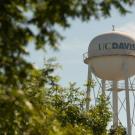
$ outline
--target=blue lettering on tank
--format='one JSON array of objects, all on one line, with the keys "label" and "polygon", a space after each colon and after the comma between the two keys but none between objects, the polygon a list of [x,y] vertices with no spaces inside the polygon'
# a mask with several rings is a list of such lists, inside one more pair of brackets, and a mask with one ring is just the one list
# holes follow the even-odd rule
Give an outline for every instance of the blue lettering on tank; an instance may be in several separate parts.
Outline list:
[{"label": "blue lettering on tank", "polygon": [[118,43],[114,42],[112,44],[112,49],[118,49]]}]

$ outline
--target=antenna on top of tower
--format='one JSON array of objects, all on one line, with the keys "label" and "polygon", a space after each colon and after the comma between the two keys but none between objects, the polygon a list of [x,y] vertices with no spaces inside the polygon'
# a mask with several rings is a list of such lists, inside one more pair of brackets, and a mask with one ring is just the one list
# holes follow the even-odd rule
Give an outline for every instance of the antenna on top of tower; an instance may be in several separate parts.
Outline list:
[{"label": "antenna on top of tower", "polygon": [[112,25],[112,31],[115,31],[115,25]]}]

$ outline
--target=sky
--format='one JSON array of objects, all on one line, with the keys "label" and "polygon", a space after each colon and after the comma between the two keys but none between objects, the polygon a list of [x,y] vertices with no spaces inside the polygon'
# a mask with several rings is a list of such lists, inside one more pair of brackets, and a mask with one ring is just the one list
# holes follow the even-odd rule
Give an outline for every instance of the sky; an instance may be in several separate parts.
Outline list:
[{"label": "sky", "polygon": [[88,67],[83,61],[83,54],[88,51],[88,47],[91,40],[96,36],[103,33],[112,31],[112,25],[115,25],[115,30],[117,31],[121,31],[129,33],[131,36],[135,37],[135,6],[133,6],[133,7],[129,9],[132,13],[130,13],[125,16],[121,16],[117,11],[113,9],[112,12],[111,17],[107,18],[102,18],[98,20],[93,19],[86,23],[84,23],[78,20],[71,20],[71,26],[70,28],[65,30],[59,29],[58,29],[61,34],[66,38],[62,41],[60,43],[59,51],[54,51],[50,49],[47,50],[47,52],[39,51],[35,51],[33,45],[31,44],[28,49],[30,50],[31,54],[29,58],[27,59],[29,60],[33,63],[35,63],[35,67],[42,68],[44,64],[44,58],[55,57],[56,57],[59,64],[62,65],[62,69],[58,70],[57,71],[56,73],[61,77],[61,81],[60,82],[63,86],[67,86],[69,82],[76,82],[78,87],[82,87],[85,83],[87,79],[87,72]]},{"label": "sky", "polygon": [[60,83],[65,86],[66,85],[70,82],[75,82],[79,85],[77,86],[81,86],[86,82],[87,76],[87,65],[83,63],[83,53],[87,52],[88,47],[91,40],[96,36],[103,33],[112,31],[112,25],[115,25],[115,30],[119,30],[122,31],[127,32],[132,35],[135,35],[135,6],[129,9],[133,13],[130,13],[125,16],[121,16],[117,11],[113,9],[112,12],[111,17],[107,18],[100,17],[102,19],[98,20],[93,19],[86,23],[84,23],[78,20],[71,20],[71,27],[65,30],[59,29],[58,28],[59,32],[66,38],[62,41],[60,41],[60,44],[59,51],[54,51],[50,49],[47,50],[47,52],[38,51],[35,51],[33,45],[30,46],[29,49],[31,53],[30,57],[28,59],[34,63],[37,67],[42,68],[44,63],[43,60],[44,58],[55,57],[57,58],[58,64],[59,62],[61,66],[62,64],[62,69],[57,71],[57,73],[61,78],[61,79]]}]

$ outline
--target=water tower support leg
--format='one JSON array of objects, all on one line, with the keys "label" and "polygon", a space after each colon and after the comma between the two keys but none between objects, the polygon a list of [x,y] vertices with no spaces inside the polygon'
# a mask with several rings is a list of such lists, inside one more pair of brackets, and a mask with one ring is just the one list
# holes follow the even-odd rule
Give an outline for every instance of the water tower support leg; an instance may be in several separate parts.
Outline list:
[{"label": "water tower support leg", "polygon": [[130,111],[130,107],[129,94],[129,90],[128,81],[128,77],[126,77],[125,82],[125,88],[126,102],[126,106],[127,120],[127,129],[128,135],[131,135],[131,120]]},{"label": "water tower support leg", "polygon": [[113,127],[116,128],[117,128],[118,124],[118,94],[117,81],[113,81],[113,87],[112,92],[113,106]]},{"label": "water tower support leg", "polygon": [[[88,111],[89,110],[90,102],[90,87],[91,86],[87,85],[86,98],[86,110]],[[92,80],[92,74],[91,69],[89,64],[88,67],[88,77],[87,81],[89,82],[89,80]]]},{"label": "water tower support leg", "polygon": [[105,80],[102,80],[102,94],[105,95]]}]

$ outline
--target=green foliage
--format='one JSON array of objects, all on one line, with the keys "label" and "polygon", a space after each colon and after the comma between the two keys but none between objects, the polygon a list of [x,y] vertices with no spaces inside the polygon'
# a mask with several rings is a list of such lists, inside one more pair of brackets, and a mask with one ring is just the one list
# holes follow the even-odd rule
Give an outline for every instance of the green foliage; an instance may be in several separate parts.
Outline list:
[{"label": "green foliage", "polygon": [[127,135],[127,133],[126,128],[121,125],[121,122],[117,128],[114,128],[112,127],[109,132],[109,135]]},{"label": "green foliage", "polygon": [[70,25],[70,18],[74,19],[77,18],[81,19],[83,21],[89,21],[92,17],[99,18],[102,16],[110,16],[112,6],[116,8],[122,14],[128,13],[126,8],[125,10],[125,5],[132,5],[131,1],[125,0],[102,0],[98,1],[92,0],[65,0],[67,1],[59,0],[21,0],[23,1],[15,0],[1,0],[0,3],[0,84],[8,85],[8,87],[21,87],[23,81],[29,78],[30,73],[33,68],[32,64],[26,61],[27,60],[23,57],[30,54],[26,49],[32,40],[36,49],[41,49],[46,48],[46,44],[55,49],[58,47],[58,43],[61,38],[62,40],[62,35],[60,35],[56,26],[63,28],[68,28]]},{"label": "green foliage", "polygon": [[[62,97],[56,98],[55,99],[55,95],[54,95],[50,97],[46,92],[48,90],[41,88],[24,88],[26,89],[18,90],[11,90],[6,92],[5,90],[1,90],[0,97],[0,134],[3,135],[5,134],[10,135],[43,135],[55,135],[59,134],[64,135],[81,135],[85,134],[90,135],[96,135],[92,132],[96,129],[92,125],[95,123],[91,124],[93,117],[89,114],[93,111],[91,109],[87,114],[86,112],[81,110],[79,106],[69,101],[63,99],[60,106],[59,107],[57,103],[61,101],[58,99]],[[97,119],[99,119],[103,122],[106,116],[102,115],[103,116]],[[102,123],[101,124],[99,122],[98,126],[101,126]],[[99,113],[95,111],[94,113],[98,114]],[[66,94],[72,94],[67,92]],[[54,103],[54,99],[56,103],[55,105]],[[108,110],[106,110],[106,113],[108,113]],[[107,123],[110,120],[108,119]],[[76,102],[74,98],[73,98],[75,102]],[[102,131],[99,132],[102,133]],[[99,127],[98,128],[100,131]]]},{"label": "green foliage", "polygon": [[[93,131],[96,128],[92,126],[93,117],[90,112],[98,113],[96,108],[91,108],[89,112],[85,112],[84,107],[85,102],[83,92],[81,92],[79,88],[74,83],[70,83],[68,87],[64,88],[58,85],[57,78],[53,73],[55,66],[49,63],[45,63],[45,69],[39,70],[34,70],[31,74],[31,80],[25,82],[25,84],[21,89],[10,88],[6,89],[4,88],[0,90],[0,134],[3,135],[5,134],[10,135],[49,135],[79,135],[87,134],[88,135],[94,135]],[[103,120],[100,120],[106,123],[104,127],[105,129],[110,117],[109,110],[104,110],[102,117],[98,116]],[[98,105],[106,106],[107,104],[101,100]],[[46,69],[51,72],[46,73]],[[107,116],[109,117],[105,122],[106,117]],[[101,126],[99,122],[98,126]],[[108,114],[105,116],[104,114]]]},{"label": "green foliage", "polygon": [[89,120],[89,126],[93,127],[92,128],[93,134],[96,135],[103,135],[107,133],[106,130],[106,126],[107,128],[108,123],[110,120],[111,116],[111,112],[109,112],[109,106],[108,108],[109,103],[104,95],[101,95],[99,99],[98,100],[98,105],[97,103],[96,107],[92,107],[89,112],[88,116],[89,115],[90,122]]},{"label": "green foliage", "polygon": [[[97,102],[97,106],[91,106],[89,111],[85,111],[84,107],[86,103],[86,100],[84,95],[84,91],[77,87],[75,83],[70,83],[68,87],[63,87],[58,84],[58,80],[54,73],[54,70],[56,66],[51,63],[46,63],[44,69],[40,70],[33,70],[31,74],[31,80],[27,80],[21,89],[10,88],[6,89],[5,87],[0,89],[0,135],[6,135],[4,134],[11,135],[112,135],[115,133],[119,133],[119,135],[124,135],[124,128],[119,126],[117,130],[110,129],[109,134],[107,130],[107,126],[111,118],[111,114],[108,106],[108,102],[105,96],[101,95]],[[46,73],[46,69],[51,72]]]}]

